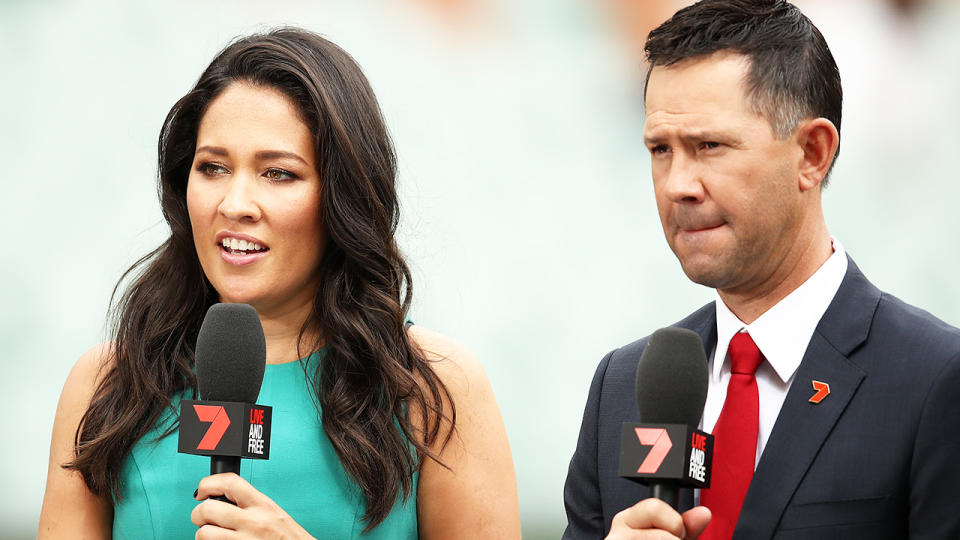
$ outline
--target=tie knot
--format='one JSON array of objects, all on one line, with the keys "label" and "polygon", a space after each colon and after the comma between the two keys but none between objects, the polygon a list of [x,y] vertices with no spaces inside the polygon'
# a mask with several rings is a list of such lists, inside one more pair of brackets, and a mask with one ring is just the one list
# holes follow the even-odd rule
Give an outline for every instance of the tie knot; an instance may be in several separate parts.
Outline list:
[{"label": "tie knot", "polygon": [[749,334],[745,332],[738,332],[733,337],[730,342],[728,349],[731,360],[731,372],[734,373],[754,376],[758,367],[763,360],[763,356],[759,349]]}]

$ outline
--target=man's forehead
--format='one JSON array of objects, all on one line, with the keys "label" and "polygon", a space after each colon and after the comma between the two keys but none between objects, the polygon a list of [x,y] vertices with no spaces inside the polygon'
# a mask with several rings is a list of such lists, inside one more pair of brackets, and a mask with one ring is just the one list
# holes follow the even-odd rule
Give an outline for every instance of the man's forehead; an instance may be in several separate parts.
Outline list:
[{"label": "man's forehead", "polygon": [[729,110],[746,110],[748,106],[745,97],[745,80],[751,62],[745,55],[730,51],[722,51],[710,55],[686,59],[668,66],[654,66],[651,70],[646,89],[645,104],[647,114],[663,110],[676,113],[695,112],[701,109],[711,110],[718,108]]},{"label": "man's forehead", "polygon": [[717,140],[731,138],[741,127],[737,119],[730,115],[680,114],[674,114],[663,112],[657,112],[648,116],[644,128],[644,140],[648,143],[655,143],[664,142],[673,137],[691,140]]}]

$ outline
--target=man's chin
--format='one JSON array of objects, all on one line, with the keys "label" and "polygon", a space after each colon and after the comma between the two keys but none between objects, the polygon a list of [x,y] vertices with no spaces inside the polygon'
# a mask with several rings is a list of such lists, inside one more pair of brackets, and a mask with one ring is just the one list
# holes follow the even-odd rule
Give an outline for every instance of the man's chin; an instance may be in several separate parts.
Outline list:
[{"label": "man's chin", "polygon": [[717,264],[717,261],[681,261],[682,268],[688,279],[697,284],[716,289],[721,289],[725,288],[730,280],[730,274],[724,265]]}]

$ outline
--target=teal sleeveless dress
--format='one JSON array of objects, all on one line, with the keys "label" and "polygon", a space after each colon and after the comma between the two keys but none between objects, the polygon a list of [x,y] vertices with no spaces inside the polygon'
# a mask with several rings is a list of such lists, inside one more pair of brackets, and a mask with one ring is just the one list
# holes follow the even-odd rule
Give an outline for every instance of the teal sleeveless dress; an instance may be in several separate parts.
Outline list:
[{"label": "teal sleeveless dress", "polygon": [[[414,491],[407,500],[400,498],[384,521],[369,533],[363,533],[365,501],[357,485],[349,478],[322,427],[318,411],[304,375],[304,362],[311,375],[323,354],[322,350],[304,360],[282,364],[267,365],[262,386],[257,403],[273,407],[273,422],[269,460],[243,459],[241,465],[241,476],[274,501],[313,536],[319,539],[410,540],[418,538],[416,499],[417,475],[413,479]],[[114,501],[113,539],[193,539],[197,530],[189,515],[198,503],[192,496],[200,480],[209,474],[210,457],[177,453],[177,433],[156,441],[174,419],[170,415],[159,421],[149,433],[136,443],[120,471],[121,493]],[[179,396],[174,403],[179,410]]]}]

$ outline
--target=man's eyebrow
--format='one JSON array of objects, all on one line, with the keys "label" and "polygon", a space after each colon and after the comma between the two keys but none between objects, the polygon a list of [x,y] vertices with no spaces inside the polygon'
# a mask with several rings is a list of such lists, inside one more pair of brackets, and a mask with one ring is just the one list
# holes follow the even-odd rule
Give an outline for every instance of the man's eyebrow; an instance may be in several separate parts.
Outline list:
[{"label": "man's eyebrow", "polygon": [[[738,138],[731,133],[714,130],[703,130],[698,129],[681,132],[677,137],[681,140],[688,141],[708,141],[715,140],[719,141],[738,140]],[[660,134],[644,135],[644,141],[646,145],[657,145],[665,142],[671,137]]]}]

